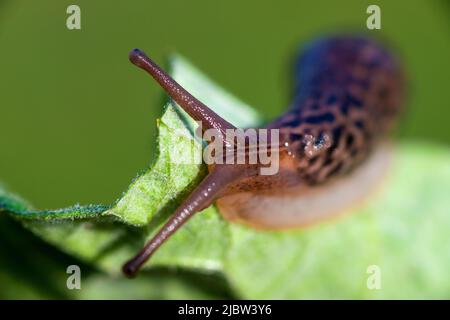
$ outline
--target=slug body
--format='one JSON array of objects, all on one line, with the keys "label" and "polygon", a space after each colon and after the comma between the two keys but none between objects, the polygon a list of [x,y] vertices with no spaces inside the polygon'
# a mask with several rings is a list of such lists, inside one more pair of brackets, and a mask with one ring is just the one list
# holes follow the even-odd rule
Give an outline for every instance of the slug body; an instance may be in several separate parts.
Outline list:
[{"label": "slug body", "polygon": [[[275,149],[278,154],[279,170],[275,175],[261,175],[259,169],[263,164],[223,164],[209,165],[209,174],[184,201],[169,220],[137,256],[124,265],[123,271],[128,276],[135,274],[161,244],[195,213],[216,202],[222,215],[227,219],[266,229],[284,229],[303,226],[338,213],[362,198],[373,189],[389,162],[389,150],[383,141],[400,109],[403,97],[403,77],[400,67],[393,57],[375,41],[360,37],[333,37],[316,40],[305,49],[296,66],[296,79],[294,100],[288,111],[265,128],[279,130],[279,142]],[[203,131],[212,128],[226,135],[226,130],[236,128],[187,92],[139,50],[134,50],[130,55],[131,61],[151,74],[177,103],[194,119],[202,122]],[[226,148],[237,148],[234,144]]]}]

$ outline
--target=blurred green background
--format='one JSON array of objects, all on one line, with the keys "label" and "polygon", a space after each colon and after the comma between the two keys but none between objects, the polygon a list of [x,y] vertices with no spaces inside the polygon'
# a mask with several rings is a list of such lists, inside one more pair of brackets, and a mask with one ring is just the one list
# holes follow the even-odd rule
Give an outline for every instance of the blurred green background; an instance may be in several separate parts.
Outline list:
[{"label": "blurred green background", "polygon": [[[247,1],[132,1],[114,2],[103,0],[38,1],[0,0],[0,151],[0,180],[40,208],[57,208],[77,203],[111,203],[126,189],[132,178],[149,164],[153,154],[156,117],[160,115],[164,96],[161,89],[145,74],[130,64],[126,55],[134,47],[142,48],[157,61],[163,63],[169,54],[177,52],[185,56],[218,83],[271,118],[279,114],[290,102],[292,60],[299,45],[319,35],[342,30],[366,31],[366,9],[369,4],[379,4],[382,12],[382,30],[370,33],[388,39],[395,47],[404,64],[409,80],[408,105],[397,134],[403,139],[425,140],[446,145],[450,143],[449,123],[450,77],[450,1]],[[66,30],[66,8],[70,3],[81,6],[82,30]]]}]

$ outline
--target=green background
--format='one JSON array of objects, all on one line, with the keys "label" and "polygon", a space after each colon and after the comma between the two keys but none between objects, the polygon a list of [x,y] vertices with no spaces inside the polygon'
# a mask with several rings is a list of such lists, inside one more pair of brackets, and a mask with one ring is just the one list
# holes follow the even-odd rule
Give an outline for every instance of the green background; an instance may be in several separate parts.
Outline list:
[{"label": "green background", "polygon": [[[449,122],[450,112],[449,105],[450,1],[168,1],[43,1],[0,1],[0,179],[16,192],[23,195],[39,208],[58,208],[77,203],[111,203],[124,191],[136,173],[147,166],[153,155],[156,117],[160,115],[164,97],[160,88],[145,74],[130,64],[127,57],[129,50],[135,47],[142,48],[157,61],[163,63],[168,54],[178,51],[231,92],[272,118],[279,114],[288,105],[291,94],[292,61],[299,45],[320,35],[340,31],[365,31],[368,4],[379,4],[382,12],[382,30],[369,32],[388,39],[395,47],[404,64],[409,83],[407,108],[397,133],[402,139],[423,140],[446,145],[450,144]],[[65,24],[68,4],[78,4],[81,8],[82,30],[67,30]]]}]

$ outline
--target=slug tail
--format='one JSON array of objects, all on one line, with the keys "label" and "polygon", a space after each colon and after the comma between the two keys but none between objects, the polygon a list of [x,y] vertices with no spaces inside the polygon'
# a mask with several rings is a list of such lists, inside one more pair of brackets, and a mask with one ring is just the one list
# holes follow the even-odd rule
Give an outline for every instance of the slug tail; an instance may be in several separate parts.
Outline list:
[{"label": "slug tail", "polygon": [[135,257],[130,260],[123,266],[122,270],[125,275],[129,277],[134,277],[144,264],[167,239],[171,236],[196,213],[208,207],[215,201],[231,182],[236,181],[242,175],[242,171],[238,169],[233,169],[228,166],[225,170],[225,165],[216,168],[205,177],[205,178],[182,203],[166,223]]},{"label": "slug tail", "polygon": [[142,51],[138,49],[134,49],[129,53],[129,58],[132,63],[137,66],[148,72],[173,99],[196,121],[201,121],[203,130],[211,129],[215,129],[224,134],[226,129],[234,129],[234,126],[222,118],[207,106],[193,96],[163,70]]}]

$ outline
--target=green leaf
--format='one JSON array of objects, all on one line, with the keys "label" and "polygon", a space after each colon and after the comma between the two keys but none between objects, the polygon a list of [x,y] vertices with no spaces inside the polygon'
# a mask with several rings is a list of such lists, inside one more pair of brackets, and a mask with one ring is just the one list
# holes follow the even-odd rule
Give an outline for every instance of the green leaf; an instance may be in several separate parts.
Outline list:
[{"label": "green leaf", "polygon": [[[45,243],[20,226],[18,222],[3,214],[0,218],[0,299],[143,299],[185,299],[230,298],[230,293],[221,276],[213,273],[204,274],[176,269],[168,270],[160,268],[142,272],[137,280],[132,281],[121,276],[112,276],[100,273],[75,258],[63,254],[56,249]],[[66,284],[68,276],[66,270],[69,265],[78,265],[81,269],[81,290],[68,290]]]},{"label": "green leaf", "polygon": [[[213,206],[194,217],[161,248],[146,267],[178,267],[203,274],[224,274],[221,284],[228,282],[239,297],[250,298],[450,298],[450,284],[447,280],[450,267],[450,236],[448,232],[450,222],[448,192],[450,185],[450,156],[448,148],[413,143],[397,145],[395,162],[381,192],[371,198],[369,202],[340,219],[316,225],[304,230],[285,232],[262,232],[224,221]],[[206,173],[205,166],[179,163],[201,148],[201,143],[194,138],[195,125],[191,119],[170,101],[158,123],[158,153],[154,164],[135,179],[123,196],[112,206],[80,206],[54,211],[36,211],[24,201],[0,188],[0,211],[8,212],[39,236],[67,253],[112,274],[118,273],[121,264],[141,248],[145,242],[161,225],[184,197]],[[172,61],[173,75],[177,81],[228,120],[242,127],[253,126],[262,119],[250,108],[215,85],[182,58],[176,56]],[[145,286],[133,285],[126,279],[93,273],[91,289],[75,297],[98,298],[107,293],[109,288],[115,288],[132,297],[149,289]],[[169,275],[166,282],[158,284],[161,278],[150,275],[144,279],[157,286],[167,287],[165,297],[186,296],[196,288],[194,281],[186,283]],[[372,264],[381,269],[381,290],[368,290],[366,283],[368,278],[367,269]],[[0,282],[6,277],[0,273]],[[121,297],[110,293],[109,297]],[[204,296],[201,290],[197,296]]]},{"label": "green leaf", "polygon": [[[238,296],[248,298],[448,298],[450,294],[450,284],[446,281],[450,263],[448,228],[450,224],[447,190],[450,186],[450,155],[447,149],[418,144],[406,144],[397,146],[396,160],[382,191],[361,208],[357,208],[344,217],[329,223],[320,224],[306,230],[286,232],[263,232],[232,224],[223,223],[221,227],[211,224],[202,228],[213,231],[203,233],[201,227],[186,240],[181,231],[158,253],[159,257],[167,257],[168,266],[173,255],[185,255],[184,258],[208,259],[216,253],[214,245],[207,249],[204,256],[199,256],[198,244],[216,242],[225,254],[214,258],[217,268],[225,274]],[[382,290],[368,290],[366,283],[368,278],[367,269],[371,265],[378,265],[382,273]],[[199,214],[196,218],[201,226],[206,221]],[[219,232],[221,236],[211,239],[213,234]]]},{"label": "green leaf", "polygon": [[[450,153],[445,148],[419,144],[406,144],[397,147],[395,163],[381,193],[373,198],[364,206],[348,213],[345,217],[300,231],[290,232],[256,232],[247,228],[233,225],[231,229],[233,245],[227,257],[225,270],[234,287],[244,298],[333,298],[387,298],[391,299],[450,298],[450,284],[447,280],[450,267],[450,238],[448,232],[450,224],[448,193],[450,189]],[[377,265],[381,271],[381,290],[368,290],[366,283],[368,278],[367,269],[369,265]]]}]

